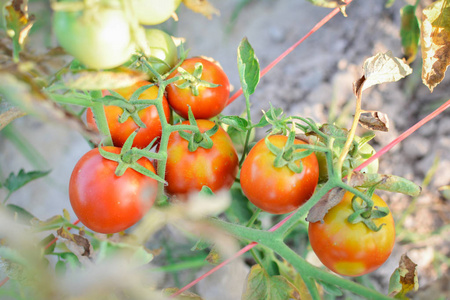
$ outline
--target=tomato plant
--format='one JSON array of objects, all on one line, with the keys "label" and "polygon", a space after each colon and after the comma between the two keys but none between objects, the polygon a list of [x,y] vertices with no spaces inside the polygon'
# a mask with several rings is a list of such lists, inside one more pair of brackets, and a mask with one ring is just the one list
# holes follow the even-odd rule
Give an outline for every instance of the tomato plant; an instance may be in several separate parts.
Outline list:
[{"label": "tomato plant", "polygon": [[131,2],[135,17],[137,18],[139,23],[146,25],[156,25],[162,23],[170,18],[180,4],[182,0],[132,0]]},{"label": "tomato plant", "polygon": [[[140,148],[145,148],[152,140],[161,136],[161,123],[158,112],[155,106],[149,106],[140,110],[138,113],[140,119],[146,126],[145,128],[141,127],[130,117],[123,123],[118,122],[123,112],[123,109],[117,106],[109,105],[104,108],[109,128],[114,145],[120,148],[133,131],[139,130],[133,142],[133,146]],[[130,87],[118,89],[115,91],[125,98],[130,99],[131,95],[140,87],[151,84],[150,82],[145,81],[141,81]],[[145,99],[152,100],[157,98],[158,92],[158,86],[151,86],[140,95],[138,99]],[[97,128],[92,110],[89,108],[86,114],[87,123],[93,128]],[[163,97],[162,101],[166,120],[169,121],[170,117],[170,108],[165,97]]]},{"label": "tomato plant", "polygon": [[[101,233],[113,233],[125,230],[133,225],[140,220],[143,216],[152,206],[156,198],[157,184],[156,180],[150,178],[131,169],[127,169],[122,176],[116,176],[115,171],[118,164],[117,162],[103,158],[98,149],[99,148],[95,148],[86,153],[77,163],[72,172],[69,184],[69,194],[70,202],[75,213],[79,219],[85,226],[94,231]],[[151,162],[146,158],[140,158],[137,163],[154,173],[155,171]],[[116,154],[120,154],[120,148],[114,147],[104,147],[103,150]]]},{"label": "tomato plant", "polygon": [[[200,191],[203,186],[208,186],[214,192],[224,189],[229,189],[234,182],[238,169],[238,156],[230,138],[220,126],[217,132],[210,137],[213,143],[212,148],[208,149],[198,147],[194,152],[188,151],[188,141],[181,137],[178,132],[172,133],[168,142],[167,157],[166,180],[168,184],[166,190],[169,194],[174,195],[184,196],[191,192]],[[215,123],[208,120],[196,120],[199,130],[203,133],[214,127]],[[190,121],[185,121],[180,124],[190,124]]]},{"label": "tomato plant", "polygon": [[106,69],[116,67],[126,62],[131,56],[134,49],[129,26],[124,13],[120,8],[115,8],[110,6],[106,7],[101,6],[93,8],[76,11],[55,11],[53,19],[53,28],[57,39],[59,43],[66,51],[88,67],[96,69]]},{"label": "tomato plant", "polygon": [[[243,192],[252,203],[264,211],[275,214],[282,214],[291,212],[299,207],[311,197],[316,187],[318,180],[319,169],[317,159],[313,153],[306,157],[301,159],[303,169],[301,173],[294,173],[288,166],[278,167],[274,166],[276,155],[269,150],[264,139],[261,139],[250,151],[242,166],[240,176],[240,180]],[[289,137],[281,135],[274,135],[269,137],[269,141],[278,148],[284,148]],[[295,140],[294,145],[307,144],[300,140]],[[299,166],[300,160],[294,162]],[[296,150],[297,153],[304,150]]]},{"label": "tomato plant", "polygon": [[[188,108],[190,107],[195,118],[202,119],[208,119],[217,115],[225,108],[230,92],[230,84],[227,76],[220,66],[206,59],[198,57],[194,57],[185,60],[180,67],[191,74],[185,78],[173,83],[169,84],[166,89],[169,103],[176,113],[186,119],[188,118]],[[167,78],[172,78],[176,76],[182,75],[179,71],[175,71]],[[200,62],[203,67],[202,70],[197,67]],[[214,87],[210,87],[209,83],[219,85]]]},{"label": "tomato plant", "polygon": [[[354,211],[352,207],[352,200],[355,195],[347,191],[340,203],[329,210],[324,219],[324,223],[318,222],[309,224],[308,233],[311,245],[313,250],[324,265],[332,271],[341,275],[350,276],[358,276],[372,272],[379,267],[387,260],[391,253],[395,242],[395,230],[394,221],[391,213],[384,217],[372,220],[376,226],[380,226],[384,224],[379,231],[374,231],[370,229],[363,223],[351,224],[347,219]],[[387,207],[387,204],[378,196],[374,194],[372,198],[375,207]],[[359,197],[356,201],[362,202]]]}]

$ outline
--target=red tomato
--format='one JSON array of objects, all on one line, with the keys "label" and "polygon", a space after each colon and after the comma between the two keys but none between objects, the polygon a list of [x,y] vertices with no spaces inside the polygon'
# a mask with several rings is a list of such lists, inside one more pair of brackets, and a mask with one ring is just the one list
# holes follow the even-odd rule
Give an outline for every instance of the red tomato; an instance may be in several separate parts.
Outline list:
[{"label": "red tomato", "polygon": [[[225,108],[230,92],[230,86],[228,78],[225,73],[218,65],[203,58],[196,57],[185,60],[180,67],[192,74],[195,69],[195,64],[200,62],[203,66],[203,70],[201,80],[220,85],[219,86],[210,88],[202,86],[198,87],[199,95],[195,96],[189,87],[182,89],[178,87],[186,81],[184,79],[168,85],[166,89],[169,103],[176,113],[186,119],[188,118],[188,107],[191,107],[194,117],[200,119],[208,119],[217,115]],[[177,71],[175,71],[167,78],[172,78],[181,74]]]},{"label": "red tomato", "polygon": [[[210,150],[200,147],[195,151],[191,153],[188,149],[188,141],[182,138],[178,132],[172,133],[169,139],[167,155],[166,180],[168,184],[165,190],[172,195],[186,195],[190,192],[200,191],[203,186],[208,186],[214,192],[223,189],[229,189],[232,185],[235,179],[238,169],[238,156],[230,138],[220,126],[219,129],[211,138],[213,142],[213,146]],[[208,120],[197,120],[197,124],[201,132],[205,132],[213,127],[215,123]],[[190,124],[188,120],[181,124]]]},{"label": "red tomato", "polygon": [[[146,128],[140,128],[130,116],[124,123],[119,123],[119,118],[123,111],[119,106],[105,106],[105,112],[109,128],[114,145],[118,147],[122,147],[126,140],[134,131],[139,130],[134,140],[133,147],[144,148],[155,138],[161,136],[162,132],[161,124],[156,107],[152,105],[141,110],[138,114],[143,123],[146,125]],[[131,95],[140,87],[151,83],[146,81],[141,81],[132,86],[114,90],[127,99],[130,99]],[[152,86],[141,94],[139,99],[147,99],[149,100],[156,99],[158,94],[158,86]],[[86,117],[88,125],[93,128],[97,128],[92,111],[89,107]],[[169,121],[170,115],[170,108],[165,97],[163,97],[163,104],[166,120]]]},{"label": "red tomato", "polygon": [[[376,225],[386,224],[377,232],[371,230],[363,223],[352,224],[347,221],[348,217],[354,212],[351,205],[354,194],[347,191],[341,202],[337,205],[328,211],[324,218],[324,223],[318,222],[309,224],[309,237],[312,248],[318,257],[325,266],[334,272],[346,276],[360,276],[371,272],[378,268],[387,260],[391,253],[395,242],[395,230],[394,221],[391,213],[385,217],[373,220]],[[387,207],[387,205],[378,195],[373,195],[374,206],[381,207]],[[363,202],[358,197],[358,201]]]},{"label": "red tomato", "polygon": [[[104,158],[100,154],[98,148],[95,148],[86,153],[77,163],[72,173],[69,184],[69,195],[72,208],[79,219],[85,226],[94,231],[101,233],[113,233],[125,230],[139,221],[152,206],[157,196],[157,181],[131,169],[127,169],[123,175],[119,177],[114,173],[118,163]],[[137,162],[149,170],[155,172],[154,168],[151,162],[145,158],[141,158]],[[116,147],[103,147],[104,150],[113,153],[119,154],[121,149]]]},{"label": "red tomato", "polygon": [[[276,157],[267,147],[263,138],[250,151],[241,168],[240,179],[242,189],[247,198],[256,206],[267,212],[274,214],[282,214],[292,212],[308,200],[313,194],[318,182],[319,169],[316,156],[312,154],[302,159],[303,171],[297,174],[285,166],[279,168],[274,166],[274,161]],[[287,141],[288,137],[281,135],[274,135],[269,137],[270,142],[279,148],[283,148]],[[294,144],[306,144],[300,140],[295,140]],[[299,160],[296,165],[301,165]],[[305,151],[300,149],[296,151]]]}]

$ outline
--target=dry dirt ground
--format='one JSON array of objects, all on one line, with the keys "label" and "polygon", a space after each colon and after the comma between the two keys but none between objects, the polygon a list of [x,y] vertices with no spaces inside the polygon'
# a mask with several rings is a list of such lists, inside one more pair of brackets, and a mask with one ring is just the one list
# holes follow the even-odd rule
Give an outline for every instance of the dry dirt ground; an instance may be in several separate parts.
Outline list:
[{"label": "dry dirt ground", "polygon": [[[303,43],[263,78],[251,100],[256,119],[271,104],[283,108],[286,114],[313,118],[317,122],[337,121],[341,126],[350,126],[354,100],[352,84],[361,74],[361,67],[365,58],[390,49],[397,58],[402,56],[399,32],[401,7],[413,1],[397,0],[392,8],[384,8],[384,1],[354,0],[347,10],[348,17],[337,16]],[[397,266],[399,258],[405,251],[418,266],[419,284],[424,286],[449,273],[450,242],[448,229],[439,234],[433,232],[450,223],[450,203],[440,195],[438,188],[450,184],[450,111],[446,111],[424,126],[380,159],[380,172],[402,176],[421,184],[437,158],[439,163],[430,183],[416,200],[404,195],[384,194],[395,217],[399,218],[414,203],[413,210],[405,219],[401,235],[413,239],[412,243],[400,237],[388,262],[372,276],[384,291],[390,275]],[[305,0],[253,0],[242,10],[233,26],[229,26],[232,12],[240,0],[211,1],[221,12],[221,16],[208,20],[183,8],[179,12],[179,23],[169,26],[176,36],[185,37],[191,56],[202,55],[213,57],[221,63],[235,88],[240,87],[236,59],[236,50],[242,37],[248,37],[263,68],[311,29],[330,10],[313,6]],[[42,219],[61,212],[62,208],[70,208],[67,192],[67,186],[71,171],[77,160],[89,147],[78,134],[27,117],[17,121],[16,126],[42,156],[47,168],[53,170],[49,178],[31,184],[11,197],[10,202],[29,207],[34,214]],[[413,64],[414,72],[408,79],[371,88],[364,94],[363,109],[386,112],[390,119],[390,132],[378,134],[372,144],[376,150],[382,148],[444,101],[449,99],[450,82],[448,78],[431,93],[420,81],[420,60]],[[247,269],[240,261],[198,284],[197,291],[206,299],[239,299]],[[29,170],[34,168],[22,158],[12,144],[0,135],[0,164],[3,175],[23,167]],[[225,110],[225,114],[240,114],[244,108],[244,98],[239,98]]]}]

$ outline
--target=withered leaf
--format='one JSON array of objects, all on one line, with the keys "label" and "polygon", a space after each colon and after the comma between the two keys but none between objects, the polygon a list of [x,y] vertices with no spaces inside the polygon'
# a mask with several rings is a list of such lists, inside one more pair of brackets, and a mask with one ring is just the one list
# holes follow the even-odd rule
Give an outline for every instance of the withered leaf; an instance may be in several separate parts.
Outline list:
[{"label": "withered leaf", "polygon": [[62,238],[74,243],[76,245],[80,247],[80,255],[82,256],[91,257],[93,253],[93,249],[88,239],[81,234],[73,234],[68,231],[66,227],[62,227],[57,230],[57,234]]},{"label": "withered leaf", "polygon": [[206,258],[207,261],[211,264],[215,265],[219,263],[221,259],[221,257],[220,253],[217,248],[218,247],[213,247]]},{"label": "withered leaf", "polygon": [[310,210],[306,219],[309,222],[314,223],[319,221],[323,223],[323,219],[327,212],[333,207],[340,203],[346,191],[346,190],[339,187],[336,187],[332,189],[317,202]]},{"label": "withered leaf", "polygon": [[7,13],[5,17],[8,29],[10,29],[9,33],[11,38],[16,41],[22,47],[28,34],[30,30],[33,25],[35,19],[34,15],[28,16],[27,12],[22,9],[23,0],[13,0],[11,4],[5,7]]},{"label": "withered leaf", "polygon": [[413,291],[417,291],[419,286],[418,282],[417,269],[416,270],[417,265],[413,262],[410,259],[406,254],[403,254],[401,258],[399,263],[399,267],[395,270],[390,279],[389,286],[389,296],[402,299],[408,292]]},{"label": "withered leaf", "polygon": [[386,175],[375,173],[369,173],[353,172],[349,177],[348,184],[353,187],[369,188],[376,185],[376,189],[389,191],[392,192],[402,193],[411,196],[418,196],[421,192],[421,187],[413,182],[402,177],[393,175]]},{"label": "withered leaf", "polygon": [[422,70],[422,79],[424,84],[432,91],[444,78],[446,70],[450,63],[450,1],[445,0],[441,0],[433,3],[423,10],[422,21],[422,26],[421,43],[423,63]]},{"label": "withered leaf", "polygon": [[366,111],[362,113],[361,114],[359,120],[360,125],[365,128],[370,130],[387,132],[389,129],[389,120],[387,115],[381,112],[377,111]]},{"label": "withered leaf", "polygon": [[0,130],[4,129],[3,128],[14,120],[25,115],[27,114],[18,108],[6,101],[3,101],[0,96]]},{"label": "withered leaf", "polygon": [[197,13],[199,13],[203,15],[208,19],[212,19],[213,15],[217,15],[218,16],[220,15],[220,11],[215,8],[211,3],[206,0],[183,0],[184,5],[193,11]]},{"label": "withered leaf", "polygon": [[148,75],[144,73],[127,69],[120,69],[122,68],[112,71],[81,71],[73,73],[65,73],[62,78],[65,85],[66,86],[73,89],[86,90],[95,90],[114,89],[128,87],[139,81],[146,80],[148,79]]},{"label": "withered leaf", "polygon": [[416,15],[416,6],[410,5],[405,5],[401,10],[401,28],[400,32],[403,50],[406,61],[409,64],[414,61],[418,51],[418,47],[420,38],[420,31],[419,22]]},{"label": "withered leaf", "polygon": [[379,53],[376,55],[365,60],[363,67],[365,79],[362,89],[364,90],[374,85],[379,84],[390,82],[394,82],[399,80],[403,78],[412,73],[412,69],[405,63],[401,59],[394,57],[391,51],[384,53]]}]

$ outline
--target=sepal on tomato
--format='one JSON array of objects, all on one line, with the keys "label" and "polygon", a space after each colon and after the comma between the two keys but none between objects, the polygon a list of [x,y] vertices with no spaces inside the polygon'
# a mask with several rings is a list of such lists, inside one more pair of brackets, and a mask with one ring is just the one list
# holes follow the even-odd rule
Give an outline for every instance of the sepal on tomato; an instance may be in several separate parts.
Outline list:
[{"label": "sepal on tomato", "polygon": [[180,67],[176,70],[181,74],[181,78],[186,81],[180,84],[175,84],[178,88],[183,89],[190,89],[193,96],[199,96],[199,88],[201,87],[212,88],[220,86],[220,85],[208,82],[201,79],[203,71],[203,66],[200,62],[195,64],[195,69],[192,74]]},{"label": "sepal on tomato", "polygon": [[377,227],[373,220],[374,219],[378,219],[387,216],[390,212],[388,207],[376,207],[378,206],[373,207],[373,202],[369,204],[363,200],[360,205],[357,200],[359,198],[355,195],[352,200],[352,207],[354,211],[347,219],[351,224],[356,224],[360,222],[364,223],[369,229],[376,232],[380,230],[385,225],[384,223]]}]

